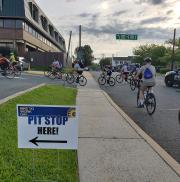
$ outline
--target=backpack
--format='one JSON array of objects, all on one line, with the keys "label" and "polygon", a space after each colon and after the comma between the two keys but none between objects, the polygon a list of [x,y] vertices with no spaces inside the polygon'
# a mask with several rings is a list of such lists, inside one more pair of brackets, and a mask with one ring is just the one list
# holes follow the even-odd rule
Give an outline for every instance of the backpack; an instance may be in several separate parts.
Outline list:
[{"label": "backpack", "polygon": [[84,68],[84,64],[81,62],[79,62],[80,68]]},{"label": "backpack", "polygon": [[151,70],[148,68],[146,68],[144,72],[144,77],[145,79],[149,79],[153,78],[153,74]]}]

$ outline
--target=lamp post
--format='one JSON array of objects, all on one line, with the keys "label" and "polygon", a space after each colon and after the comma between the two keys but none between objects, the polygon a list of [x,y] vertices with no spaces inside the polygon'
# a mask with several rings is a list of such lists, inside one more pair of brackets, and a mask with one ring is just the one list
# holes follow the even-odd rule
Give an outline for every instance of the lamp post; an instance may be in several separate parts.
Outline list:
[{"label": "lamp post", "polygon": [[172,57],[171,68],[171,72],[174,68],[175,56],[175,50],[176,36],[176,29],[174,29],[174,33],[173,42],[173,46]]}]

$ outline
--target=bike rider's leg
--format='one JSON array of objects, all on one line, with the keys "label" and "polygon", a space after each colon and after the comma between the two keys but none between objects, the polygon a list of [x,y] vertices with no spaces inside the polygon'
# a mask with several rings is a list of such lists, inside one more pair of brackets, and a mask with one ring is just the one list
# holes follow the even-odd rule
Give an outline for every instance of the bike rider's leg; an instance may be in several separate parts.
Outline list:
[{"label": "bike rider's leg", "polygon": [[139,106],[140,108],[144,107],[144,93],[147,88],[148,87],[146,87],[142,85],[141,84],[140,90],[140,94],[139,101],[140,105]]},{"label": "bike rider's leg", "polygon": [[77,74],[76,72],[77,76],[76,83],[79,83],[79,77],[80,75],[77,70]]},{"label": "bike rider's leg", "polygon": [[109,85],[110,78],[112,74],[113,73],[109,72],[107,74],[107,82]]}]

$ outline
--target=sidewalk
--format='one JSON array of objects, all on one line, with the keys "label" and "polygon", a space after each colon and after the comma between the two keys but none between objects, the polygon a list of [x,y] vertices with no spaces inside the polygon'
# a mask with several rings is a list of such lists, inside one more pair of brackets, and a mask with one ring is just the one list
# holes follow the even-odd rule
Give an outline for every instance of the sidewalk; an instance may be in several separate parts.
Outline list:
[{"label": "sidewalk", "polygon": [[79,139],[78,160],[79,164],[80,182],[179,182],[180,178],[152,148],[128,123],[109,101],[103,91],[99,87],[88,71],[85,74],[88,80],[88,85],[85,87],[79,87],[77,101],[77,103],[80,107]]}]

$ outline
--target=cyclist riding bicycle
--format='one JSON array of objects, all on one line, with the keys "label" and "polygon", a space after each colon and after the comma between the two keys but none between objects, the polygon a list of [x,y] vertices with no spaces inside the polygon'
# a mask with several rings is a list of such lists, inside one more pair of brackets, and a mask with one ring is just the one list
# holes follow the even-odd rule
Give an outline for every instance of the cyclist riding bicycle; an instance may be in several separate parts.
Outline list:
[{"label": "cyclist riding bicycle", "polygon": [[128,63],[125,63],[123,66],[121,72],[122,70],[124,80],[127,82],[128,77],[129,73],[128,68]]},{"label": "cyclist riding bicycle", "polygon": [[110,78],[112,74],[112,66],[110,65],[105,65],[104,70],[107,76],[108,76],[107,83],[109,83]]},{"label": "cyclist riding bicycle", "polygon": [[15,67],[13,66],[17,65],[18,62],[16,61],[14,53],[11,52],[10,55],[9,60],[12,66]]},{"label": "cyclist riding bicycle", "polygon": [[108,76],[111,76],[112,74],[112,66],[110,65],[105,65],[104,70]]},{"label": "cyclist riding bicycle", "polygon": [[135,64],[132,69],[131,73],[133,74],[131,75],[136,75],[138,72],[140,68],[140,65],[139,64]]},{"label": "cyclist riding bicycle", "polygon": [[9,66],[9,60],[5,57],[1,55],[0,56],[0,67],[3,71],[2,75],[6,76],[4,75],[6,75],[6,70]]},{"label": "cyclist riding bicycle", "polygon": [[61,71],[62,67],[62,63],[61,65],[58,60],[54,60],[51,66],[52,66],[52,71]]},{"label": "cyclist riding bicycle", "polygon": [[146,88],[150,88],[150,91],[152,91],[152,87],[154,87],[156,83],[155,79],[156,75],[156,71],[154,66],[152,64],[151,66],[152,60],[150,57],[148,57],[144,59],[144,61],[145,65],[141,67],[136,76],[135,77],[137,80],[138,78],[138,77],[142,75],[142,83],[140,85],[140,98],[139,103],[140,103],[138,107],[139,108],[143,108],[144,106],[144,92],[148,89]]},{"label": "cyclist riding bicycle", "polygon": [[83,68],[83,63],[80,61],[75,60],[74,63],[74,67],[73,67],[75,72],[76,72],[78,76],[77,75],[77,79],[76,81],[78,84],[80,75],[82,75],[84,69]]}]

